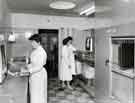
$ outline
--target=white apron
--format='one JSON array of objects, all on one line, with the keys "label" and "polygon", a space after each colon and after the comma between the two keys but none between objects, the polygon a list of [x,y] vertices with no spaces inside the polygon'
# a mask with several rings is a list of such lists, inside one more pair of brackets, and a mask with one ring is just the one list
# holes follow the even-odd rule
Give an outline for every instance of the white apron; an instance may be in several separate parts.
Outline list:
[{"label": "white apron", "polygon": [[47,73],[45,69],[44,67],[43,69],[43,65],[47,64],[46,63],[47,56],[45,50],[40,46],[32,52],[30,57],[31,61],[31,62],[28,66],[28,68],[30,72],[33,75],[31,75],[29,80],[30,84],[30,103],[47,103]]},{"label": "white apron", "polygon": [[69,55],[71,66],[72,75],[76,75],[75,60],[75,57],[73,56],[75,56],[73,52],[77,50],[71,45],[69,47]]},{"label": "white apron", "polygon": [[69,68],[70,63],[69,54],[69,48],[67,46],[63,46],[62,49],[62,56],[61,60],[62,58],[59,71],[59,79],[63,81],[71,81],[72,79],[72,73],[71,68]]}]

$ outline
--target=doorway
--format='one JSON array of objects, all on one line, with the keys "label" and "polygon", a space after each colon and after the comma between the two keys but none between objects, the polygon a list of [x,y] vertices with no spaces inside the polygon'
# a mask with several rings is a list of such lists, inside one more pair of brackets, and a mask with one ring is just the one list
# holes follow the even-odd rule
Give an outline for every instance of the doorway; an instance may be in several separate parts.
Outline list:
[{"label": "doorway", "polygon": [[47,71],[49,79],[50,78],[58,77],[58,30],[54,29],[39,29],[38,32],[41,36],[41,44],[47,53],[47,62],[45,66],[45,67]]}]

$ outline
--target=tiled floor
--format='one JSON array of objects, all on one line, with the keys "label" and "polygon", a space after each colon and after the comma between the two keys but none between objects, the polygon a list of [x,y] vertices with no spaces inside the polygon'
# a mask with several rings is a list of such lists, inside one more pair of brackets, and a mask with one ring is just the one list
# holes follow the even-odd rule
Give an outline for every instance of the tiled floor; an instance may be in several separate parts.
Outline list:
[{"label": "tiled floor", "polygon": [[74,87],[74,90],[65,89],[61,89],[59,88],[57,80],[53,79],[51,80],[49,80],[48,89],[48,103],[94,103],[94,102],[90,97],[83,89],[78,86]]}]

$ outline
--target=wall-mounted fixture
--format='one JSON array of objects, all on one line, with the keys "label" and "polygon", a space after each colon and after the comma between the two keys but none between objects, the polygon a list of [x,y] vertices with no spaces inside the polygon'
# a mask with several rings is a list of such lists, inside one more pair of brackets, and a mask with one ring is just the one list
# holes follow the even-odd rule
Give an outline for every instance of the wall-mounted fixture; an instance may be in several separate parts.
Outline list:
[{"label": "wall-mounted fixture", "polygon": [[10,33],[8,38],[8,42],[15,42],[15,40],[16,38],[14,33]]},{"label": "wall-mounted fixture", "polygon": [[93,41],[92,37],[88,37],[86,38],[85,49],[91,52],[93,52]]},{"label": "wall-mounted fixture", "polygon": [[116,28],[110,28],[105,32],[108,33],[116,33],[117,32]]},{"label": "wall-mounted fixture", "polygon": [[71,9],[73,8],[77,5],[75,3],[68,1],[56,0],[58,1],[55,1],[51,3],[50,4],[49,6],[54,9],[62,9],[60,10],[64,9],[62,10]]},{"label": "wall-mounted fixture", "polygon": [[0,34],[0,41],[3,41],[4,39],[4,35],[2,34]]},{"label": "wall-mounted fixture", "polygon": [[28,39],[31,35],[32,37],[32,32],[25,32],[25,38]]},{"label": "wall-mounted fixture", "polygon": [[87,16],[94,13],[95,11],[95,6],[93,4],[92,6],[80,12],[80,15],[86,15]]}]

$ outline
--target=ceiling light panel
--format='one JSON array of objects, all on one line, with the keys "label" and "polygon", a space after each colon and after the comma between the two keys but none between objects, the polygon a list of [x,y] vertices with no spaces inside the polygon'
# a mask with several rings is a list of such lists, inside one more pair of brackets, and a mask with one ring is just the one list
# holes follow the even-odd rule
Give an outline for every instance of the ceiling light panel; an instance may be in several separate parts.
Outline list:
[{"label": "ceiling light panel", "polygon": [[71,9],[75,7],[77,5],[75,3],[67,1],[54,1],[56,2],[52,2],[49,6],[54,9],[63,9],[61,10],[65,9],[63,10],[70,9]]},{"label": "ceiling light panel", "polygon": [[85,14],[88,15],[95,12],[95,6],[94,5],[80,12],[80,16],[81,15]]}]

